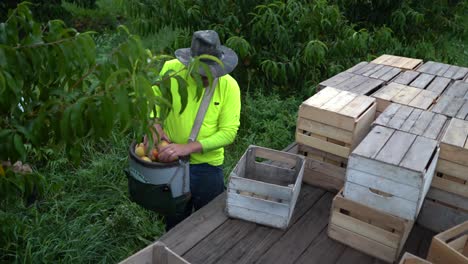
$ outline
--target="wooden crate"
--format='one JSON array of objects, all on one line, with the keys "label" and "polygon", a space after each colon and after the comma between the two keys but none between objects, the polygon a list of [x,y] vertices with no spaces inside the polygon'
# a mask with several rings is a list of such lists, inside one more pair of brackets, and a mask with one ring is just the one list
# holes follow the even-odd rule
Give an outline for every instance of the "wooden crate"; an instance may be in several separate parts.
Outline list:
[{"label": "wooden crate", "polygon": [[411,70],[416,68],[423,63],[421,59],[417,59],[385,54],[377,58],[372,61],[372,63],[378,64],[382,64],[391,66],[403,69]]},{"label": "wooden crate", "polygon": [[416,71],[405,71],[396,77],[392,82],[400,84],[423,89],[434,92],[438,95],[442,94],[451,83],[452,79],[440,76],[436,76]]},{"label": "wooden crate", "polygon": [[371,96],[375,97],[377,101],[377,112],[380,113],[384,111],[391,103],[397,103],[410,106],[424,110],[428,110],[435,102],[438,96],[438,94],[434,92],[422,89],[404,85],[392,82],[385,86],[380,89]]},{"label": "wooden crate", "polygon": [[[293,212],[300,190],[304,172],[304,166],[305,160],[302,156],[290,153],[265,148],[256,146],[249,146],[247,150],[231,173],[227,190],[226,209],[228,216],[254,222],[261,224],[283,229],[287,228]],[[273,162],[259,162],[259,159],[265,159]]]},{"label": "wooden crate", "polygon": [[408,252],[405,252],[405,253],[402,257],[399,263],[400,264],[431,264],[431,262],[430,262],[412,254]]},{"label": "wooden crate", "polygon": [[468,74],[468,68],[436,62],[432,61],[428,61],[422,65],[417,69],[417,71],[433,75],[441,76],[455,80],[461,80],[467,76]]},{"label": "wooden crate", "polygon": [[401,250],[410,232],[414,222],[400,218],[361,204],[348,199],[340,192],[335,197],[333,201],[328,229],[328,236],[344,244],[370,255],[388,262],[393,262],[398,259]]},{"label": "wooden crate", "polygon": [[415,220],[421,207],[433,177],[439,154],[437,141],[405,132],[376,125],[350,156],[346,173],[346,178],[344,194],[347,198],[405,219]]},{"label": "wooden crate", "polygon": [[448,125],[449,120],[446,116],[428,111],[424,111],[420,109],[394,103],[388,106],[383,113],[374,121],[373,126],[378,125],[402,131],[436,140],[440,141]]},{"label": "wooden crate", "polygon": [[354,147],[358,145],[362,138],[366,135],[375,116],[376,103],[375,105],[375,99],[366,96],[358,95],[328,87],[302,103],[299,109],[296,134],[296,142],[300,144],[306,145],[337,156],[347,158]]},{"label": "wooden crate", "polygon": [[126,259],[119,263],[122,264],[190,264],[180,256],[167,247],[166,247],[164,243],[158,241],[138,252]]},{"label": "wooden crate", "polygon": [[427,258],[430,261],[435,264],[468,264],[468,220],[466,222],[451,228],[433,237]]},{"label": "wooden crate", "polygon": [[468,198],[464,197],[438,189],[431,187],[428,192],[424,203],[417,220],[418,224],[427,228],[435,232],[441,232],[461,223],[468,220]]},{"label": "wooden crate", "polygon": [[343,188],[345,179],[346,168],[348,159],[324,152],[314,148],[300,144],[297,144],[297,153],[301,155],[305,156],[305,167],[304,171],[303,182],[315,186],[334,192],[337,192]]}]

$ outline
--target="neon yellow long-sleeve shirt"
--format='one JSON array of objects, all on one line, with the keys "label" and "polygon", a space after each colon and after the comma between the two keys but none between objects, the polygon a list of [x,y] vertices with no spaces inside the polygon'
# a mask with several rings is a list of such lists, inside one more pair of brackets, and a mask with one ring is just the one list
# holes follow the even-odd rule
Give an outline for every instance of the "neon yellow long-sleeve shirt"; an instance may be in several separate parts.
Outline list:
[{"label": "neon yellow long-sleeve shirt", "polygon": [[[203,153],[191,153],[190,163],[194,164],[207,163],[211,165],[217,166],[222,164],[224,160],[224,146],[231,144],[234,140],[240,124],[240,117],[241,103],[239,87],[235,79],[229,75],[225,75],[219,78],[219,79],[196,141],[202,145]],[[172,104],[173,109],[167,117],[163,124],[164,130],[172,142],[180,144],[187,143],[201,100],[196,100],[196,83],[194,79],[190,77],[187,81],[188,97],[188,102],[185,111],[179,115],[181,107],[181,98],[178,92],[178,82],[173,78],[171,82]],[[169,70],[173,70],[177,72],[183,69],[184,65],[176,59],[166,62],[161,71],[162,74]],[[160,95],[159,87],[155,86],[154,89],[156,95]],[[183,70],[178,74],[182,77],[185,77],[187,71]]]}]

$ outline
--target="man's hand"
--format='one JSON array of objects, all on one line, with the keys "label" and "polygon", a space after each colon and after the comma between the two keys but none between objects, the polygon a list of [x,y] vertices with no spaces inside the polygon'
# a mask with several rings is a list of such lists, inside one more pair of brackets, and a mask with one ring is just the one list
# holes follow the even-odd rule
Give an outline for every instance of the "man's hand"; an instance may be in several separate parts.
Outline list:
[{"label": "man's hand", "polygon": [[165,162],[170,162],[175,160],[183,156],[187,156],[195,152],[200,152],[202,151],[202,147],[200,143],[196,142],[190,142],[192,143],[184,144],[170,144],[166,146],[159,149],[159,155],[158,157],[160,161]]}]

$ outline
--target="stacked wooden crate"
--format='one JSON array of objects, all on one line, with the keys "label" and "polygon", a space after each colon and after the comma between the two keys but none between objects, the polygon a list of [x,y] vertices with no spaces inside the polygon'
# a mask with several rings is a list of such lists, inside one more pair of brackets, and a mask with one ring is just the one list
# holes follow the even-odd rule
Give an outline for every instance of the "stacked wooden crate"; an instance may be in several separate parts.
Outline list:
[{"label": "stacked wooden crate", "polygon": [[329,87],[327,87],[302,103],[299,109],[296,134],[296,141],[298,144],[299,153],[307,157],[306,164],[306,170],[314,170],[317,165],[324,164],[329,168],[331,173],[305,173],[304,181],[310,184],[337,191],[342,188],[344,181],[344,175],[348,157],[351,152],[367,134],[374,119],[376,106],[375,99],[365,96],[359,95]]},{"label": "stacked wooden crate", "polygon": [[468,121],[453,118],[451,121],[440,144],[440,155],[431,188],[427,195],[421,214],[418,219],[418,223],[436,232],[440,232],[464,221],[468,221]]},{"label": "stacked wooden crate", "polygon": [[[436,140],[387,127],[376,125],[351,154],[346,172],[346,179],[343,196],[338,199],[346,201],[346,205],[339,207],[334,204],[332,210],[329,231],[329,236],[339,241],[371,255],[389,262],[393,262],[397,259],[418,214],[430,185],[435,169],[439,152]],[[344,214],[342,212],[350,212],[346,216],[346,221],[338,219],[332,215]],[[399,229],[388,225],[389,221],[401,223]],[[359,214],[367,214],[372,211],[372,219],[367,219]],[[379,121],[383,124],[389,124],[382,121],[386,115],[382,116]],[[404,120],[399,122],[402,126],[406,124]],[[425,129],[419,133],[425,133]]]}]

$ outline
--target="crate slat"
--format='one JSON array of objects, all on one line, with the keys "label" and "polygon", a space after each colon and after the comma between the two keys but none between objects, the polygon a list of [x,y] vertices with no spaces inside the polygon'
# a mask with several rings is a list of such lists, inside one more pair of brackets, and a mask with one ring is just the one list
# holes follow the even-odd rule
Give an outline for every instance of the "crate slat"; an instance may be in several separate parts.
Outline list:
[{"label": "crate slat", "polygon": [[[433,237],[429,251],[427,259],[432,262],[436,264],[457,263],[463,264],[468,262],[468,253],[466,249],[468,246],[468,237],[466,234],[468,231],[468,221],[463,223],[441,233]],[[459,237],[463,237],[458,241],[453,242],[455,243],[449,243],[455,240],[459,238]]]},{"label": "crate slat", "polygon": [[411,253],[405,252],[405,253],[402,257],[402,258],[399,263],[400,264],[431,264],[431,262],[430,262],[412,254]]}]

